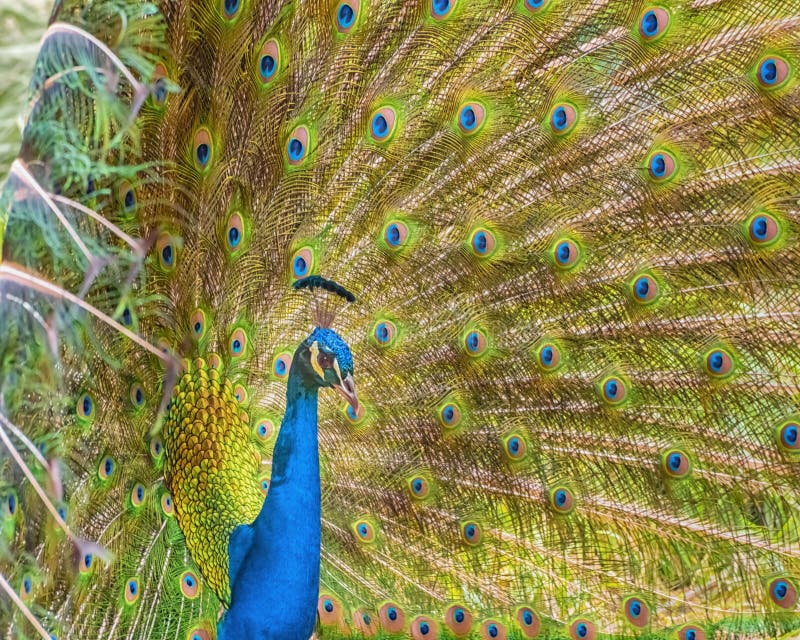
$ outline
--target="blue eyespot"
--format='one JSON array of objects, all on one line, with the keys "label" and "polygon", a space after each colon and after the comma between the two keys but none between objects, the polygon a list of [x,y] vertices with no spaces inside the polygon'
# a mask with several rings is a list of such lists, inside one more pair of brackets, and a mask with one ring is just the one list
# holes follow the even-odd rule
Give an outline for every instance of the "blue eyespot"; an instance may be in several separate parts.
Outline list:
[{"label": "blue eyespot", "polygon": [[464,609],[459,608],[457,609],[456,609],[453,615],[455,621],[459,623],[463,622],[465,618],[465,614],[463,610]]},{"label": "blue eyespot", "polygon": [[344,2],[339,6],[337,13],[337,22],[340,29],[345,30],[350,28],[353,24],[355,20],[355,10],[348,3]]},{"label": "blue eyespot", "polygon": [[92,176],[88,176],[87,181],[87,187],[86,191],[87,195],[91,195],[95,190],[95,184],[94,180]]},{"label": "blue eyespot", "polygon": [[113,462],[110,458],[106,458],[104,462],[104,468],[106,475],[110,475],[113,471],[114,466]]},{"label": "blue eyespot", "polygon": [[688,629],[684,637],[685,637],[685,640],[695,640],[696,638],[696,633],[694,629]]},{"label": "blue eyespot", "polygon": [[91,553],[87,553],[86,555],[85,553],[83,560],[83,564],[87,569],[91,567],[93,561],[93,557]]},{"label": "blue eyespot", "polygon": [[790,70],[789,65],[783,58],[771,56],[761,60],[758,66],[757,71],[758,82],[764,87],[769,89],[777,87],[783,84],[788,77]]},{"label": "blue eyespot", "polygon": [[669,153],[660,151],[653,154],[650,158],[648,164],[648,172],[651,178],[656,181],[664,181],[669,178],[674,174],[676,166],[674,158]]},{"label": "blue eyespot", "polygon": [[125,192],[123,201],[125,209],[129,211],[134,207],[135,203],[135,197],[134,193],[132,189],[129,189]]},{"label": "blue eyespot", "polygon": [[376,331],[376,337],[380,343],[386,343],[389,339],[390,335],[389,330],[384,321],[377,326]]},{"label": "blue eyespot", "polygon": [[658,178],[662,178],[666,173],[666,162],[664,154],[655,154],[651,160],[650,170],[653,176]]},{"label": "blue eyespot", "polygon": [[293,264],[295,275],[299,277],[303,277],[308,271],[307,264],[305,260],[302,256],[297,256]]},{"label": "blue eyespot", "polygon": [[261,57],[259,65],[260,72],[262,79],[266,80],[269,79],[274,75],[277,68],[277,63],[275,59],[272,55],[266,54]]},{"label": "blue eyespot", "polygon": [[235,227],[231,227],[228,232],[228,240],[230,247],[235,248],[239,244],[241,237],[239,229]]},{"label": "blue eyespot", "polygon": [[397,620],[398,616],[397,610],[393,607],[389,607],[387,611],[387,616],[390,620],[394,621]]},{"label": "blue eyespot", "polygon": [[165,80],[163,78],[159,78],[154,84],[153,93],[154,98],[157,103],[162,104],[166,100],[167,94],[167,89]]},{"label": "blue eyespot", "polygon": [[462,525],[462,537],[465,542],[470,545],[476,545],[480,543],[482,538],[482,532],[480,526],[474,522],[467,522]]},{"label": "blue eyespot", "polygon": [[235,354],[241,353],[242,349],[242,344],[240,340],[238,339],[234,339],[231,344],[232,350]]},{"label": "blue eyespot", "polygon": [[286,365],[284,361],[282,360],[277,360],[275,364],[275,372],[278,376],[282,376],[285,375],[286,371]]},{"label": "blue eyespot", "polygon": [[448,427],[453,427],[459,424],[461,417],[461,411],[457,404],[449,403],[441,407],[439,414],[441,422]]},{"label": "blue eyespot", "polygon": [[494,234],[486,228],[477,228],[472,234],[470,244],[472,251],[480,258],[484,258],[492,255],[496,246],[496,240]]},{"label": "blue eyespot", "polygon": [[468,131],[470,131],[474,129],[476,125],[477,121],[476,115],[474,109],[468,105],[463,107],[460,113],[459,119],[462,128]]},{"label": "blue eyespot", "polygon": [[426,635],[430,632],[430,628],[427,622],[421,622],[419,625],[419,630],[422,635]]},{"label": "blue eyespot", "polygon": [[401,233],[397,223],[391,223],[387,228],[386,235],[386,239],[388,244],[392,246],[398,246],[401,242]]},{"label": "blue eyespot", "polygon": [[509,439],[508,444],[509,451],[513,454],[515,454],[519,452],[521,444],[521,440],[516,436]]},{"label": "blue eyespot", "polygon": [[575,504],[575,500],[571,491],[567,488],[563,486],[559,486],[550,491],[550,497],[551,505],[558,513],[565,514],[571,512]]},{"label": "blue eyespot", "polygon": [[546,5],[549,0],[525,0],[525,5],[529,10],[537,11],[541,9]]},{"label": "blue eyespot", "polygon": [[300,161],[303,157],[305,152],[305,148],[302,142],[297,138],[291,138],[288,144],[288,153],[290,161]]},{"label": "blue eyespot", "polygon": [[199,164],[204,166],[208,162],[210,155],[210,149],[208,143],[202,143],[197,146],[196,153],[197,159]]},{"label": "blue eyespot", "polygon": [[677,449],[672,449],[663,454],[662,461],[663,468],[666,474],[674,478],[678,478],[686,476],[690,471],[690,462],[688,457],[684,452]]},{"label": "blue eyespot", "polygon": [[82,407],[83,415],[86,416],[91,415],[93,407],[92,400],[88,394],[83,396]]},{"label": "blue eyespot", "polygon": [[553,252],[557,267],[567,270],[575,265],[580,255],[580,251],[577,244],[570,239],[563,239],[556,242]]},{"label": "blue eyespot", "polygon": [[225,16],[229,19],[235,16],[240,6],[240,0],[224,0],[224,4],[223,2]]},{"label": "blue eyespot", "polygon": [[6,504],[7,510],[9,515],[13,516],[16,512],[17,506],[17,498],[15,494],[12,493],[7,496]]},{"label": "blue eyespot", "polygon": [[197,321],[196,321],[193,327],[194,328],[194,332],[198,334],[202,332],[202,324],[199,320]]},{"label": "blue eyespot", "polygon": [[141,485],[136,488],[136,495],[139,501],[143,500],[144,498],[144,489]]},{"label": "blue eyespot", "polygon": [[451,8],[451,4],[450,0],[432,0],[431,4],[431,8],[433,13],[435,17],[444,17],[450,12]]},{"label": "blue eyespot", "polygon": [[552,346],[548,345],[543,347],[540,353],[541,362],[544,366],[548,367],[552,365],[554,357],[554,351]]},{"label": "blue eyespot", "polygon": [[561,131],[565,129],[568,123],[567,114],[565,108],[562,106],[558,106],[554,111],[552,117],[552,123],[555,129]]},{"label": "blue eyespot", "polygon": [[380,113],[376,113],[372,120],[371,126],[373,135],[379,138],[383,138],[387,135],[389,131],[389,127],[385,117]]},{"label": "blue eyespot", "polygon": [[162,248],[161,256],[163,261],[166,265],[171,266],[174,260],[174,256],[173,249],[171,245],[167,245]]},{"label": "blue eyespot", "polygon": [[722,378],[727,376],[733,372],[734,365],[734,361],[730,354],[725,349],[714,349],[707,354],[705,360],[705,365],[708,373],[713,377]]},{"label": "blue eyespot", "polygon": [[27,594],[31,593],[32,587],[32,582],[30,578],[31,577],[25,576],[23,579],[23,583],[22,584],[24,593]]},{"label": "blue eyespot", "polygon": [[533,615],[529,610],[528,612],[527,610],[523,612],[523,621],[525,625],[531,625],[533,621]]},{"label": "blue eyespot", "polygon": [[371,623],[371,618],[367,613],[363,613],[365,614],[362,614],[362,619],[365,624],[369,626]]},{"label": "blue eyespot", "polygon": [[121,319],[122,319],[122,323],[126,326],[130,326],[133,321],[132,315],[130,309],[126,306],[123,311]]},{"label": "blue eyespot", "polygon": [[759,71],[759,76],[763,84],[771,85],[776,82],[778,75],[777,65],[774,59],[767,59],[761,63]]},{"label": "blue eyespot", "polygon": [[648,37],[654,37],[658,32],[658,20],[654,10],[649,10],[643,15],[641,23],[641,29],[643,34]]},{"label": "blue eyespot", "polygon": [[588,634],[588,628],[586,624],[584,623],[579,623],[576,627],[576,632],[579,638],[585,638]]},{"label": "blue eyespot", "polygon": [[755,239],[762,241],[766,239],[767,235],[768,228],[768,224],[767,220],[765,216],[758,216],[753,220],[752,227],[752,234]]},{"label": "blue eyespot", "polygon": [[334,606],[331,600],[327,599],[326,599],[323,604],[323,608],[324,608],[326,612],[331,613],[334,611]]}]

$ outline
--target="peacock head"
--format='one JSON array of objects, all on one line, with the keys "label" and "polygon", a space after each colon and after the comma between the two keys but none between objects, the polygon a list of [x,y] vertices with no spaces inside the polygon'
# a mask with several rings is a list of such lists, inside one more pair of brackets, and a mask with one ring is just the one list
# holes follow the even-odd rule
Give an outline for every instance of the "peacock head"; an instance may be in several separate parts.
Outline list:
[{"label": "peacock head", "polygon": [[301,343],[297,350],[293,359],[293,366],[297,366],[306,385],[313,388],[329,387],[334,389],[346,399],[354,411],[358,411],[358,402],[353,377],[353,358],[347,343],[333,329],[317,327],[306,340]]}]

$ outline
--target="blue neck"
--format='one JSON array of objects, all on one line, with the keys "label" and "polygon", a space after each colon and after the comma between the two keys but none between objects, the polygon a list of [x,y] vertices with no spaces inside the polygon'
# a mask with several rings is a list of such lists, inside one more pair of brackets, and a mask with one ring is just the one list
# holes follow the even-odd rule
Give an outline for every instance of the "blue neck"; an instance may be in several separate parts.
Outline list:
[{"label": "blue neck", "polygon": [[219,640],[261,639],[308,640],[314,629],[319,583],[320,551],[320,486],[317,429],[317,388],[309,389],[304,385],[300,372],[292,365],[288,382],[286,410],[274,451],[270,487],[262,509],[253,524],[238,527],[231,537],[229,545],[231,590],[231,606],[218,627]]}]

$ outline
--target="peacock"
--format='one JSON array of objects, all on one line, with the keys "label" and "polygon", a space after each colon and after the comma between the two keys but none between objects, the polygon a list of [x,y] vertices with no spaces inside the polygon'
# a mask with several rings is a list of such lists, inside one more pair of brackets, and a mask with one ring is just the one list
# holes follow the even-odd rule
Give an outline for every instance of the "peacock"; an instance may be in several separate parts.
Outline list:
[{"label": "peacock", "polygon": [[0,631],[3,638],[176,640],[309,639],[596,639],[745,640],[800,637],[800,0],[57,0],[41,41],[27,99],[22,142],[0,193]]}]

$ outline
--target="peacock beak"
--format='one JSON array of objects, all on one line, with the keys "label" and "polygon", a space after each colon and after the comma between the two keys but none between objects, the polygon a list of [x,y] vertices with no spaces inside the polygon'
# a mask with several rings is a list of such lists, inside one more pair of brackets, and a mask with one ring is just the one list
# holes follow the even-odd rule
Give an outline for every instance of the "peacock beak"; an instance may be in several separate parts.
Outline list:
[{"label": "peacock beak", "polygon": [[341,378],[339,384],[334,384],[332,387],[344,397],[352,408],[354,412],[357,412],[359,407],[359,402],[356,394],[355,387],[352,375],[348,373],[343,380]]}]

